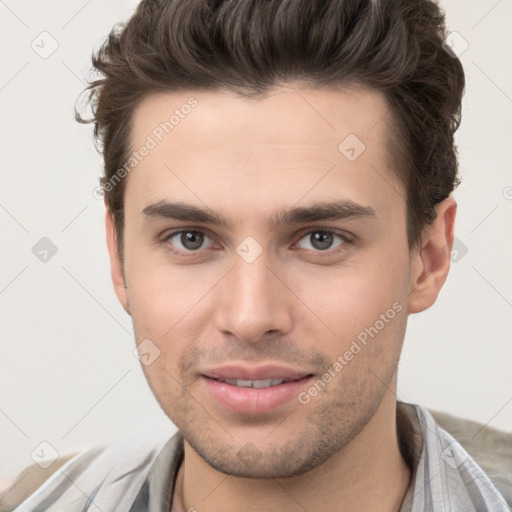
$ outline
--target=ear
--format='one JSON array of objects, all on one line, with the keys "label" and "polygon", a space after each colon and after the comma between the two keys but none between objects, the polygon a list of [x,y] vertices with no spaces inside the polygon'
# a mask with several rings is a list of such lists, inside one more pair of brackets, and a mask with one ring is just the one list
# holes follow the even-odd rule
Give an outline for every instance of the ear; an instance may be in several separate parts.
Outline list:
[{"label": "ear", "polygon": [[420,246],[411,251],[411,291],[409,295],[408,308],[409,313],[417,313],[425,310],[433,305],[447,277],[450,266],[450,260],[454,237],[454,228],[457,204],[451,196],[435,206],[436,216],[433,222],[424,229]]},{"label": "ear", "polygon": [[111,276],[115,291],[116,294],[121,304],[127,313],[130,314],[128,300],[127,288],[125,282],[124,273],[118,249],[117,238],[117,233],[115,227],[114,218],[111,210],[107,207],[105,215],[106,239],[110,259],[111,269]]}]

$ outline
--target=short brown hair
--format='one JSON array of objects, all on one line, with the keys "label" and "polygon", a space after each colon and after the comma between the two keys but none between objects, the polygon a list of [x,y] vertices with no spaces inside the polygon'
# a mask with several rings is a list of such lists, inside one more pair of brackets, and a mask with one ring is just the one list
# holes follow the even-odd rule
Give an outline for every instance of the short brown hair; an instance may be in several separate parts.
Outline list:
[{"label": "short brown hair", "polygon": [[104,175],[100,181],[107,203],[114,216],[121,258],[124,220],[123,205],[125,178],[117,186],[106,189],[105,185],[128,161],[132,115],[137,105],[150,93],[183,90],[216,90],[224,88],[246,96],[264,95],[271,87],[297,80],[311,88],[361,85],[382,92],[389,103],[390,111],[386,124],[389,129],[394,169],[406,191],[408,240],[410,249],[421,240],[422,229],[435,218],[434,205],[447,198],[459,183],[454,133],[459,126],[462,97],[465,83],[461,62],[442,48],[446,33],[444,14],[435,2],[428,0],[143,0],[127,23],[115,26],[102,46],[93,56],[93,68],[103,76],[89,84],[87,100],[92,107],[93,118],[85,120],[77,113],[78,121],[95,123],[95,138],[103,153]]}]

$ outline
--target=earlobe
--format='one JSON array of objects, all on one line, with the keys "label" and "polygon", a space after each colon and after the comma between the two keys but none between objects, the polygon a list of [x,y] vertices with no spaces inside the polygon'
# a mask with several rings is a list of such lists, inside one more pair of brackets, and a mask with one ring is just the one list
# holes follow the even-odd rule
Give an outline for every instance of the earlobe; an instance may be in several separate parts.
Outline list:
[{"label": "earlobe", "polygon": [[425,310],[433,305],[447,277],[450,267],[450,259],[454,236],[454,228],[457,204],[452,197],[448,197],[436,206],[436,218],[424,231],[420,248],[413,250],[411,257],[411,291],[409,295],[408,309],[409,313],[417,313]]},{"label": "earlobe", "polygon": [[130,314],[128,302],[128,297],[123,268],[119,254],[117,240],[117,233],[115,228],[114,219],[111,210],[107,207],[105,215],[106,241],[110,259],[112,280],[116,294],[123,307],[128,314]]}]

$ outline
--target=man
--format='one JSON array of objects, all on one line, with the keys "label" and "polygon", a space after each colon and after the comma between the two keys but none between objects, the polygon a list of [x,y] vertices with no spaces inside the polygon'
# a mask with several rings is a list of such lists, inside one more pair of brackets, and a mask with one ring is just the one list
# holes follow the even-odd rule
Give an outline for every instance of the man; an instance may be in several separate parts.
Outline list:
[{"label": "man", "polygon": [[509,511],[506,501],[476,462],[421,406],[396,402],[397,369],[408,316],[431,307],[448,275],[457,204],[450,195],[458,183],[454,133],[459,123],[464,77],[460,61],[443,49],[444,19],[437,5],[428,0],[246,0],[145,0],[125,27],[116,28],[92,62],[103,76],[90,86],[96,134],[102,145],[106,172],[100,184],[105,195],[107,240],[116,295],[132,320],[145,376],[159,404],[180,431],[168,442],[135,440],[130,444],[91,449],[72,458],[16,510],[224,511],[460,511]]}]

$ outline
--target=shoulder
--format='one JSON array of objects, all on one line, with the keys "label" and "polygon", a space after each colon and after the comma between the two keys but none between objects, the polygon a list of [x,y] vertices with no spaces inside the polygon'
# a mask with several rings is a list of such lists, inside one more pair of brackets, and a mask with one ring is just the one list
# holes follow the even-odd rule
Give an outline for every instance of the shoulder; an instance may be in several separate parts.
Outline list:
[{"label": "shoulder", "polygon": [[437,425],[450,434],[469,454],[482,469],[505,499],[509,505],[512,505],[512,433],[499,430],[490,426],[474,421],[458,417],[439,411],[428,409],[428,411],[434,419]]},{"label": "shoulder", "polygon": [[[474,441],[487,427],[483,424],[428,409],[418,404],[399,402],[397,408],[397,427],[400,419],[399,411],[414,420],[413,430],[419,432],[420,436],[404,436],[416,456],[411,477],[411,484],[404,498],[401,512],[409,512],[423,510],[448,510],[464,512],[485,510],[500,511],[510,511],[512,483],[510,456],[502,457],[493,442],[483,445]],[[511,447],[512,435],[492,428],[491,438],[499,438]],[[497,472],[492,473],[489,469],[489,461],[494,462]],[[408,425],[402,421],[402,429],[409,429]],[[411,443],[411,440],[419,439],[419,443]],[[480,456],[487,451],[485,459]],[[482,465],[482,460],[488,461]]]},{"label": "shoulder", "polygon": [[115,504],[120,505],[120,510],[129,509],[128,505],[136,496],[145,479],[154,460],[170,437],[169,433],[143,433],[139,431],[126,433],[114,442],[100,444],[91,448],[59,458],[45,471],[35,464],[28,467],[18,476],[14,482],[0,497],[0,512],[33,512],[33,510],[51,510],[82,511],[85,505],[93,499],[95,504],[102,510],[110,510],[109,505]]},{"label": "shoulder", "polygon": [[36,489],[43,485],[46,480],[67,462],[80,452],[76,452],[57,458],[49,467],[44,468],[35,463],[25,468],[14,480],[7,489],[0,493],[0,512],[10,512],[17,506],[30,496]]}]

